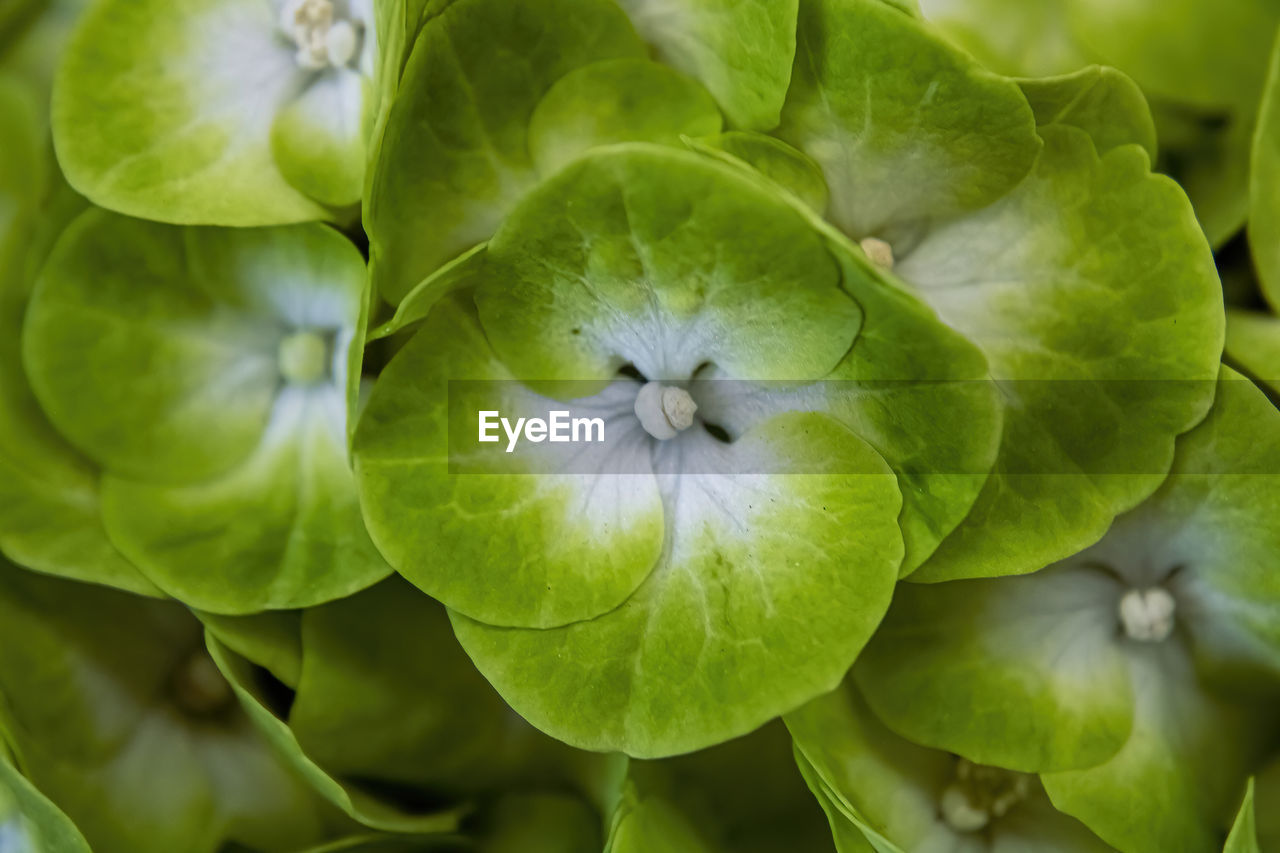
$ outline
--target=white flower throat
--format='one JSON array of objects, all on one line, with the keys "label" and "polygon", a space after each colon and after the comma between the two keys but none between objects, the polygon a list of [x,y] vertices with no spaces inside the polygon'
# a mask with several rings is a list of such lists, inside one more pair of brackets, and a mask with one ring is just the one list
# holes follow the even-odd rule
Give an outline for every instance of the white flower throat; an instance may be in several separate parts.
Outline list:
[{"label": "white flower throat", "polygon": [[364,23],[339,16],[333,0],[286,0],[281,10],[279,25],[282,32],[292,40],[297,47],[295,58],[298,65],[304,69],[319,70],[330,67],[339,68],[347,67],[358,55],[363,37]]}]

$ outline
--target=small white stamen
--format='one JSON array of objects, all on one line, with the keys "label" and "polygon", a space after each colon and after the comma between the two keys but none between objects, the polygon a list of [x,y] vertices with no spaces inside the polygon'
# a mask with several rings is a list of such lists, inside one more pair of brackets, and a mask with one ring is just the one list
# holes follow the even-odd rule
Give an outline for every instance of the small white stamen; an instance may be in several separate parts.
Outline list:
[{"label": "small white stamen", "polygon": [[337,17],[333,0],[286,0],[282,8],[279,23],[280,30],[298,46],[295,58],[298,66],[311,70],[320,70],[331,66],[337,68],[346,67],[358,53],[363,23]]},{"label": "small white stamen", "polygon": [[945,788],[940,801],[941,813],[948,826],[959,832],[975,832],[982,829],[990,822],[991,816],[987,811],[973,806],[964,791],[955,783]]},{"label": "small white stamen", "polygon": [[1168,591],[1159,587],[1140,590],[1131,588],[1121,597],[1118,608],[1120,619],[1125,633],[1129,638],[1143,642],[1160,642],[1167,638],[1173,630],[1176,601]]},{"label": "small white stamen", "polygon": [[887,242],[871,236],[860,241],[860,246],[871,262],[882,269],[892,270],[895,262],[892,246]]},{"label": "small white stamen", "polygon": [[994,767],[977,765],[961,758],[957,763],[953,780],[943,791],[939,803],[940,813],[945,823],[955,831],[963,833],[976,832],[985,828],[993,821],[1004,816],[1017,805],[1025,800],[1031,791],[1031,776]]},{"label": "small white stamen", "polygon": [[672,438],[692,425],[697,406],[688,391],[679,387],[665,386],[658,382],[652,381],[642,387],[636,397],[634,410],[644,429],[652,436],[663,441]]}]

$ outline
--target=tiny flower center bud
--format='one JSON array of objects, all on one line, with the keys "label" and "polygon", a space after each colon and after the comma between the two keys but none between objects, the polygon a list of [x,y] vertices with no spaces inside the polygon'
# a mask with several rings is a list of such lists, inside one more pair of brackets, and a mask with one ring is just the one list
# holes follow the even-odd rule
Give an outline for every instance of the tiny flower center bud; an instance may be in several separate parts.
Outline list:
[{"label": "tiny flower center bud", "polygon": [[1160,642],[1167,638],[1173,630],[1176,602],[1171,593],[1160,587],[1143,589],[1129,589],[1121,598],[1118,607],[1120,620],[1127,637],[1140,642]]},{"label": "tiny flower center bud", "polygon": [[364,23],[339,17],[333,0],[286,0],[281,10],[279,25],[281,30],[297,47],[295,58],[300,68],[319,70],[329,67],[341,68],[349,65],[359,52]]},{"label": "tiny flower center bud", "polygon": [[655,438],[666,441],[692,425],[697,406],[688,391],[678,387],[667,386],[653,380],[642,387],[636,397],[634,410],[644,429]]},{"label": "tiny flower center bud", "polygon": [[885,270],[892,270],[895,262],[892,246],[887,242],[873,237],[869,237],[860,241],[859,245],[872,263]]},{"label": "tiny flower center bud", "polygon": [[955,831],[965,833],[980,831],[1026,799],[1032,787],[1029,775],[997,768],[980,765],[961,759],[957,762],[955,777],[942,793],[939,803],[939,809],[944,822]]},{"label": "tiny flower center bud", "polygon": [[173,674],[171,684],[173,700],[182,711],[192,716],[205,717],[216,715],[230,706],[234,699],[233,691],[206,651],[201,647],[195,651],[180,664]]},{"label": "tiny flower center bud", "polygon": [[279,343],[278,354],[278,361],[280,373],[288,382],[301,385],[313,384],[327,378],[329,374],[330,346],[325,337],[313,331],[298,331],[287,336]]}]

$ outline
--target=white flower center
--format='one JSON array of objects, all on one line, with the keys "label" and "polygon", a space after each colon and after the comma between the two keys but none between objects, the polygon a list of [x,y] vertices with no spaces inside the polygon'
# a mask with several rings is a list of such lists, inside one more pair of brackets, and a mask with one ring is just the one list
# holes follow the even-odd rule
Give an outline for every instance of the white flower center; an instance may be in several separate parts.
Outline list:
[{"label": "white flower center", "polygon": [[1119,616],[1126,636],[1134,640],[1144,642],[1160,642],[1167,638],[1173,630],[1176,605],[1174,597],[1165,589],[1158,587],[1143,589],[1130,589],[1121,598],[1118,606]]},{"label": "white flower center", "polygon": [[662,440],[670,439],[691,426],[697,406],[688,391],[679,387],[665,386],[655,381],[650,381],[641,388],[635,400],[634,411],[644,429],[653,437]]},{"label": "white flower center", "polygon": [[280,374],[290,383],[304,385],[314,384],[329,376],[330,344],[323,335],[314,331],[298,331],[287,336],[280,342],[277,355]]},{"label": "white flower center", "polygon": [[892,246],[887,242],[873,237],[869,237],[860,241],[859,245],[872,263],[885,270],[892,270],[895,262]]},{"label": "white flower center", "polygon": [[1028,775],[998,768],[976,765],[961,758],[957,763],[955,779],[943,790],[939,804],[941,814],[945,823],[957,832],[976,832],[985,828],[995,819],[1002,817],[1030,794],[1030,779]]},{"label": "white flower center", "polygon": [[358,54],[363,34],[364,23],[338,17],[333,0],[286,0],[281,10],[279,27],[297,46],[295,58],[299,67],[316,70],[332,67],[339,68],[348,66]]}]

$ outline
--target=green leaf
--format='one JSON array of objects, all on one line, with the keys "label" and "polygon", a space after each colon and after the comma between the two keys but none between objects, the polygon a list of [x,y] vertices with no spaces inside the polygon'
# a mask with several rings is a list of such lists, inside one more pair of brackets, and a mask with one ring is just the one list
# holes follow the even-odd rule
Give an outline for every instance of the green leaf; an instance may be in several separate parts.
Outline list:
[{"label": "green leaf", "polygon": [[789,83],[796,46],[797,0],[621,0],[641,36],[651,43],[660,60],[699,79],[715,97],[734,127],[748,130],[768,130],[776,126]]},{"label": "green leaf", "polygon": [[1010,191],[1028,172],[1040,147],[1030,109],[1015,83],[982,70],[916,20],[877,0],[805,0],[801,7],[796,66],[778,134],[820,164],[832,194],[827,216],[854,239],[876,236],[891,240],[921,222],[980,208]]},{"label": "green leaf", "polygon": [[[1003,440],[995,470],[970,515],[914,577],[928,581],[1029,572],[1086,547],[1103,534],[1116,514],[1133,506],[1157,487],[1172,461],[1174,437],[1195,425],[1210,405],[1222,342],[1222,297],[1208,250],[1183,194],[1167,179],[1150,175],[1145,154],[1136,146],[1120,146],[1099,158],[1085,132],[1064,125],[1041,128],[1047,146],[1032,175],[1014,191],[986,209],[935,227],[896,264],[895,271],[951,326],[980,346],[1006,399]],[[1086,328],[1063,318],[1089,316]]]},{"label": "green leaf", "polygon": [[621,10],[609,0],[536,0],[514,4],[504,0],[459,0],[428,19],[410,55],[398,95],[389,115],[373,180],[367,218],[377,290],[394,304],[443,263],[489,238],[505,215],[538,178],[529,153],[528,123],[536,107],[556,82],[570,72],[599,61],[644,57],[644,48]]},{"label": "green leaf", "polygon": [[1250,778],[1240,808],[1223,849],[1223,853],[1260,853],[1256,823],[1254,802],[1255,780]]},{"label": "green leaf", "polygon": [[[306,69],[294,58],[298,48],[282,30],[277,7],[257,0],[108,0],[89,9],[66,50],[55,87],[53,126],[60,160],[71,184],[99,205],[131,215],[185,224],[268,225],[327,218],[326,204],[347,205],[359,200],[364,157],[363,139],[371,131],[376,111],[365,103],[376,88],[365,81],[343,89],[329,85],[338,75]],[[358,16],[373,7],[356,4],[357,54],[341,73],[372,80],[377,66],[376,23]]]},{"label": "green leaf", "polygon": [[317,225],[267,230],[173,228],[92,210],[76,221],[60,240],[33,294],[24,331],[24,359],[42,407],[63,434],[105,470],[102,513],[114,543],[151,581],[196,608],[226,613],[305,606],[360,590],[390,572],[365,534],[347,458],[347,371],[362,337],[356,333],[367,277],[358,251],[339,235]]},{"label": "green leaf", "polygon": [[202,648],[200,626],[182,607],[96,587],[41,577],[5,565],[0,570],[0,688],[5,700],[0,713],[19,768],[37,789],[64,810],[95,849],[164,853],[176,850],[212,853],[234,838],[262,849],[291,849],[320,839],[326,814],[306,786],[285,768],[234,705],[234,699]]},{"label": "green leaf", "polygon": [[[796,744],[797,759],[820,800],[825,800],[832,824],[844,823],[845,830],[836,832],[837,839],[850,839],[849,828],[861,831],[869,844],[860,846],[850,840],[840,845],[841,852],[874,850],[884,853],[924,850],[1104,851],[1109,849],[1075,820],[1054,810],[1035,778],[989,768],[967,767],[954,754],[919,746],[892,733],[872,714],[851,680],[839,689],[812,701],[784,718]],[[1014,791],[1013,802],[1002,815],[987,811],[988,821],[976,830],[955,828],[943,802],[952,787],[964,795],[972,807],[984,808],[966,787],[964,773],[975,769],[989,777],[997,790]]]},{"label": "green leaf", "polygon": [[1153,161],[1156,157],[1156,126],[1141,91],[1131,79],[1112,68],[1093,65],[1070,74],[1047,78],[1019,80],[1019,84],[1036,116],[1037,126],[1068,125],[1088,132],[1098,153],[1105,154],[1113,148],[1127,144],[1141,145]]}]

